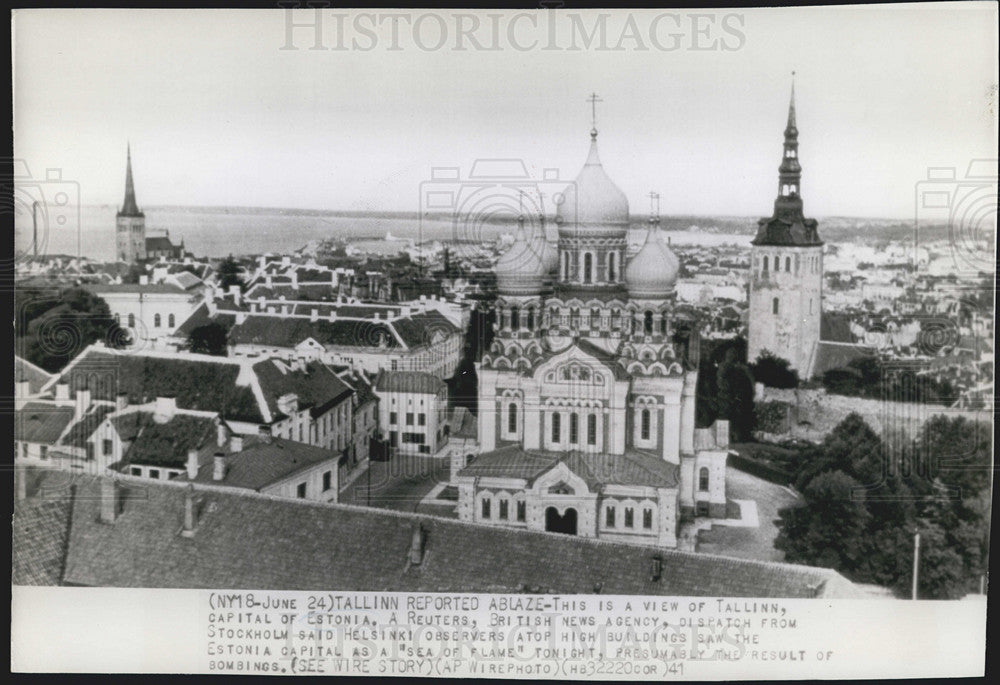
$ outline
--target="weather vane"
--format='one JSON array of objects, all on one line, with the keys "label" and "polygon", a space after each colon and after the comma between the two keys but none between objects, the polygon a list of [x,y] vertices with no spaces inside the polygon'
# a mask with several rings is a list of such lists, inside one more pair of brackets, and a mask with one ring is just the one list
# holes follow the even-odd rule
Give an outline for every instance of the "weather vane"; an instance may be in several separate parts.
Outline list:
[{"label": "weather vane", "polygon": [[604,101],[595,94],[597,93],[592,93],[590,97],[587,100],[591,103],[592,107],[592,131],[596,131],[596,104]]},{"label": "weather vane", "polygon": [[649,196],[651,201],[650,205],[651,209],[651,219],[658,218],[659,212],[659,204],[660,194],[654,191],[650,191]]}]

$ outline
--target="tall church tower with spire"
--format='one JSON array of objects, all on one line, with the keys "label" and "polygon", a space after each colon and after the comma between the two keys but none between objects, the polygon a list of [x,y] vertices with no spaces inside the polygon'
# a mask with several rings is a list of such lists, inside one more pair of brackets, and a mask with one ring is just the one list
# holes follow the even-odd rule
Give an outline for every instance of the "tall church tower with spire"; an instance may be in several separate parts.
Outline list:
[{"label": "tall church tower with spire", "polygon": [[124,200],[121,209],[117,212],[116,227],[116,258],[120,261],[132,263],[146,258],[145,214],[138,208],[135,196],[129,144],[127,148],[127,161]]},{"label": "tall church tower with spire", "polygon": [[798,131],[796,123],[795,96],[793,83],[784,140],[783,158],[779,168],[779,190],[772,217],[759,220],[757,235],[752,242],[749,298],[748,360],[752,363],[765,351],[786,359],[803,380],[809,376],[820,334],[823,272],[823,244],[819,237],[816,220],[804,218],[800,189],[801,169],[798,156]]}]

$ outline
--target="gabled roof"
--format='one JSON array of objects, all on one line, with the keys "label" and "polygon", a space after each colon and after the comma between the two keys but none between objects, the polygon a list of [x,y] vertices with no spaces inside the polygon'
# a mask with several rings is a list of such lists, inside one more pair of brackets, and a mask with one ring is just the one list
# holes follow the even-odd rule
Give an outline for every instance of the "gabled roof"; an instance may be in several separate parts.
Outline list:
[{"label": "gabled roof", "polygon": [[291,348],[310,337],[323,345],[332,345],[400,348],[399,343],[386,322],[374,320],[355,320],[345,319],[312,321],[308,319],[251,314],[241,323],[234,325],[230,332],[229,344],[247,344]]},{"label": "gabled roof", "polygon": [[568,468],[586,482],[591,489],[598,489],[604,485],[630,485],[654,487],[675,487],[678,483],[678,466],[649,453],[637,450],[627,450],[625,454],[617,455],[576,452],[554,452],[542,450],[526,450],[519,446],[512,445],[479,455],[472,463],[460,472],[459,476],[484,477],[519,478],[525,479],[529,485],[560,463],[565,463]]},{"label": "gabled roof", "polygon": [[20,381],[28,381],[30,393],[34,394],[38,392],[44,384],[54,376],[36,365],[14,354],[14,376],[15,382]]},{"label": "gabled roof", "polygon": [[106,416],[115,410],[112,405],[95,405],[80,419],[73,424],[60,443],[68,446],[82,448],[86,447],[88,440],[101,424]]},{"label": "gabled roof", "polygon": [[155,236],[145,238],[145,249],[148,251],[173,251],[176,249],[168,237],[162,236]]},{"label": "gabled roof", "polygon": [[215,417],[177,413],[166,423],[158,423],[150,412],[138,411],[130,424],[140,430],[122,456],[125,463],[181,468],[186,465],[188,450],[201,450],[211,443],[214,448],[217,431]]},{"label": "gabled roof", "polygon": [[40,402],[29,402],[16,412],[15,421],[15,440],[50,445],[56,442],[73,420],[74,414],[73,408]]},{"label": "gabled roof", "polygon": [[[301,590],[334,589],[344,591],[587,593],[735,597],[861,597],[863,593],[833,570],[664,550],[544,532],[533,532],[398,512],[269,497],[238,490],[195,489],[200,502],[198,526],[192,538],[179,536],[184,514],[186,484],[122,478],[131,491],[114,526],[98,522],[99,482],[83,477],[74,504],[64,582],[90,586]],[[425,532],[423,561],[418,567],[407,562],[414,531],[419,524]],[[652,557],[661,559],[661,578],[652,581],[650,570]]]},{"label": "gabled roof", "polygon": [[828,371],[847,367],[851,361],[874,354],[873,347],[859,344],[830,342],[821,340],[816,343],[815,359],[812,366],[812,376],[821,376]]},{"label": "gabled roof", "polygon": [[[67,554],[72,506],[73,487],[66,488],[65,474],[61,474],[31,469],[20,469],[14,477],[26,479],[27,499],[15,501],[12,524],[12,585],[52,586],[61,584]],[[57,490],[40,488],[48,480],[63,481]]]},{"label": "gabled roof", "polygon": [[[235,453],[227,450],[225,478],[219,482],[214,480],[214,462],[208,461],[202,465],[194,482],[241,488],[259,491],[323,462],[330,462],[331,470],[336,471],[339,455],[330,450],[284,439],[274,438],[269,442],[263,442],[253,436],[244,437],[243,450]],[[177,480],[189,481],[186,472]]]},{"label": "gabled roof", "polygon": [[297,395],[300,408],[306,406],[310,407],[313,418],[323,414],[331,407],[349,398],[353,391],[330,367],[319,362],[311,362],[296,368],[286,362],[276,359],[268,359],[254,364],[252,368],[258,379],[264,396],[273,415],[279,415],[278,399],[286,394],[293,393]]}]

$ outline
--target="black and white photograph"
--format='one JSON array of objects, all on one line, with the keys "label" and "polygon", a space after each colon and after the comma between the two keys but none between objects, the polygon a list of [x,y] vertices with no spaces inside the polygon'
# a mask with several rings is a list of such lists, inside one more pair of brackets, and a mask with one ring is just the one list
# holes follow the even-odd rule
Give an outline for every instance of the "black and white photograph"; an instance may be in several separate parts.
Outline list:
[{"label": "black and white photograph", "polygon": [[3,263],[13,299],[12,476],[12,670],[16,672],[179,673],[685,680],[984,676],[993,466],[997,165],[998,4],[974,1],[830,6],[586,9],[559,2],[517,9],[353,9],[296,1],[255,9],[20,9],[11,11],[13,153],[5,183],[13,252]]}]

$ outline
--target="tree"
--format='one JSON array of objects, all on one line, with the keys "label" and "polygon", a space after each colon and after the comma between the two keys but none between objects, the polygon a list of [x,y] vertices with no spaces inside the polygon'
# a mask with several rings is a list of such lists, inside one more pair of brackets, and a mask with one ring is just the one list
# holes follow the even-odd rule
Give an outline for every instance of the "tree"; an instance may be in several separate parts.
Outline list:
[{"label": "tree", "polygon": [[100,341],[111,347],[119,347],[127,343],[127,334],[112,317],[106,302],[83,288],[71,288],[61,292],[54,307],[28,309],[35,317],[24,321],[21,331],[20,352],[27,360],[50,372],[58,372],[73,358],[91,344]]},{"label": "tree", "polygon": [[239,286],[242,291],[243,283],[241,276],[241,267],[231,255],[221,261],[218,267],[219,281],[223,290],[228,291],[229,287],[233,285]]},{"label": "tree", "polygon": [[189,336],[189,343],[191,352],[220,356],[227,356],[228,331],[217,322],[211,322],[193,329]]},{"label": "tree", "polygon": [[751,440],[755,421],[754,408],[754,385],[753,378],[748,367],[737,359],[736,351],[732,349],[728,351],[726,360],[719,366],[717,374],[717,396],[718,418],[730,421],[730,437],[737,442],[745,442]]},{"label": "tree", "polygon": [[779,357],[766,350],[759,355],[757,361],[750,367],[755,381],[774,388],[796,388],[799,383],[798,373],[790,367],[790,361]]}]

